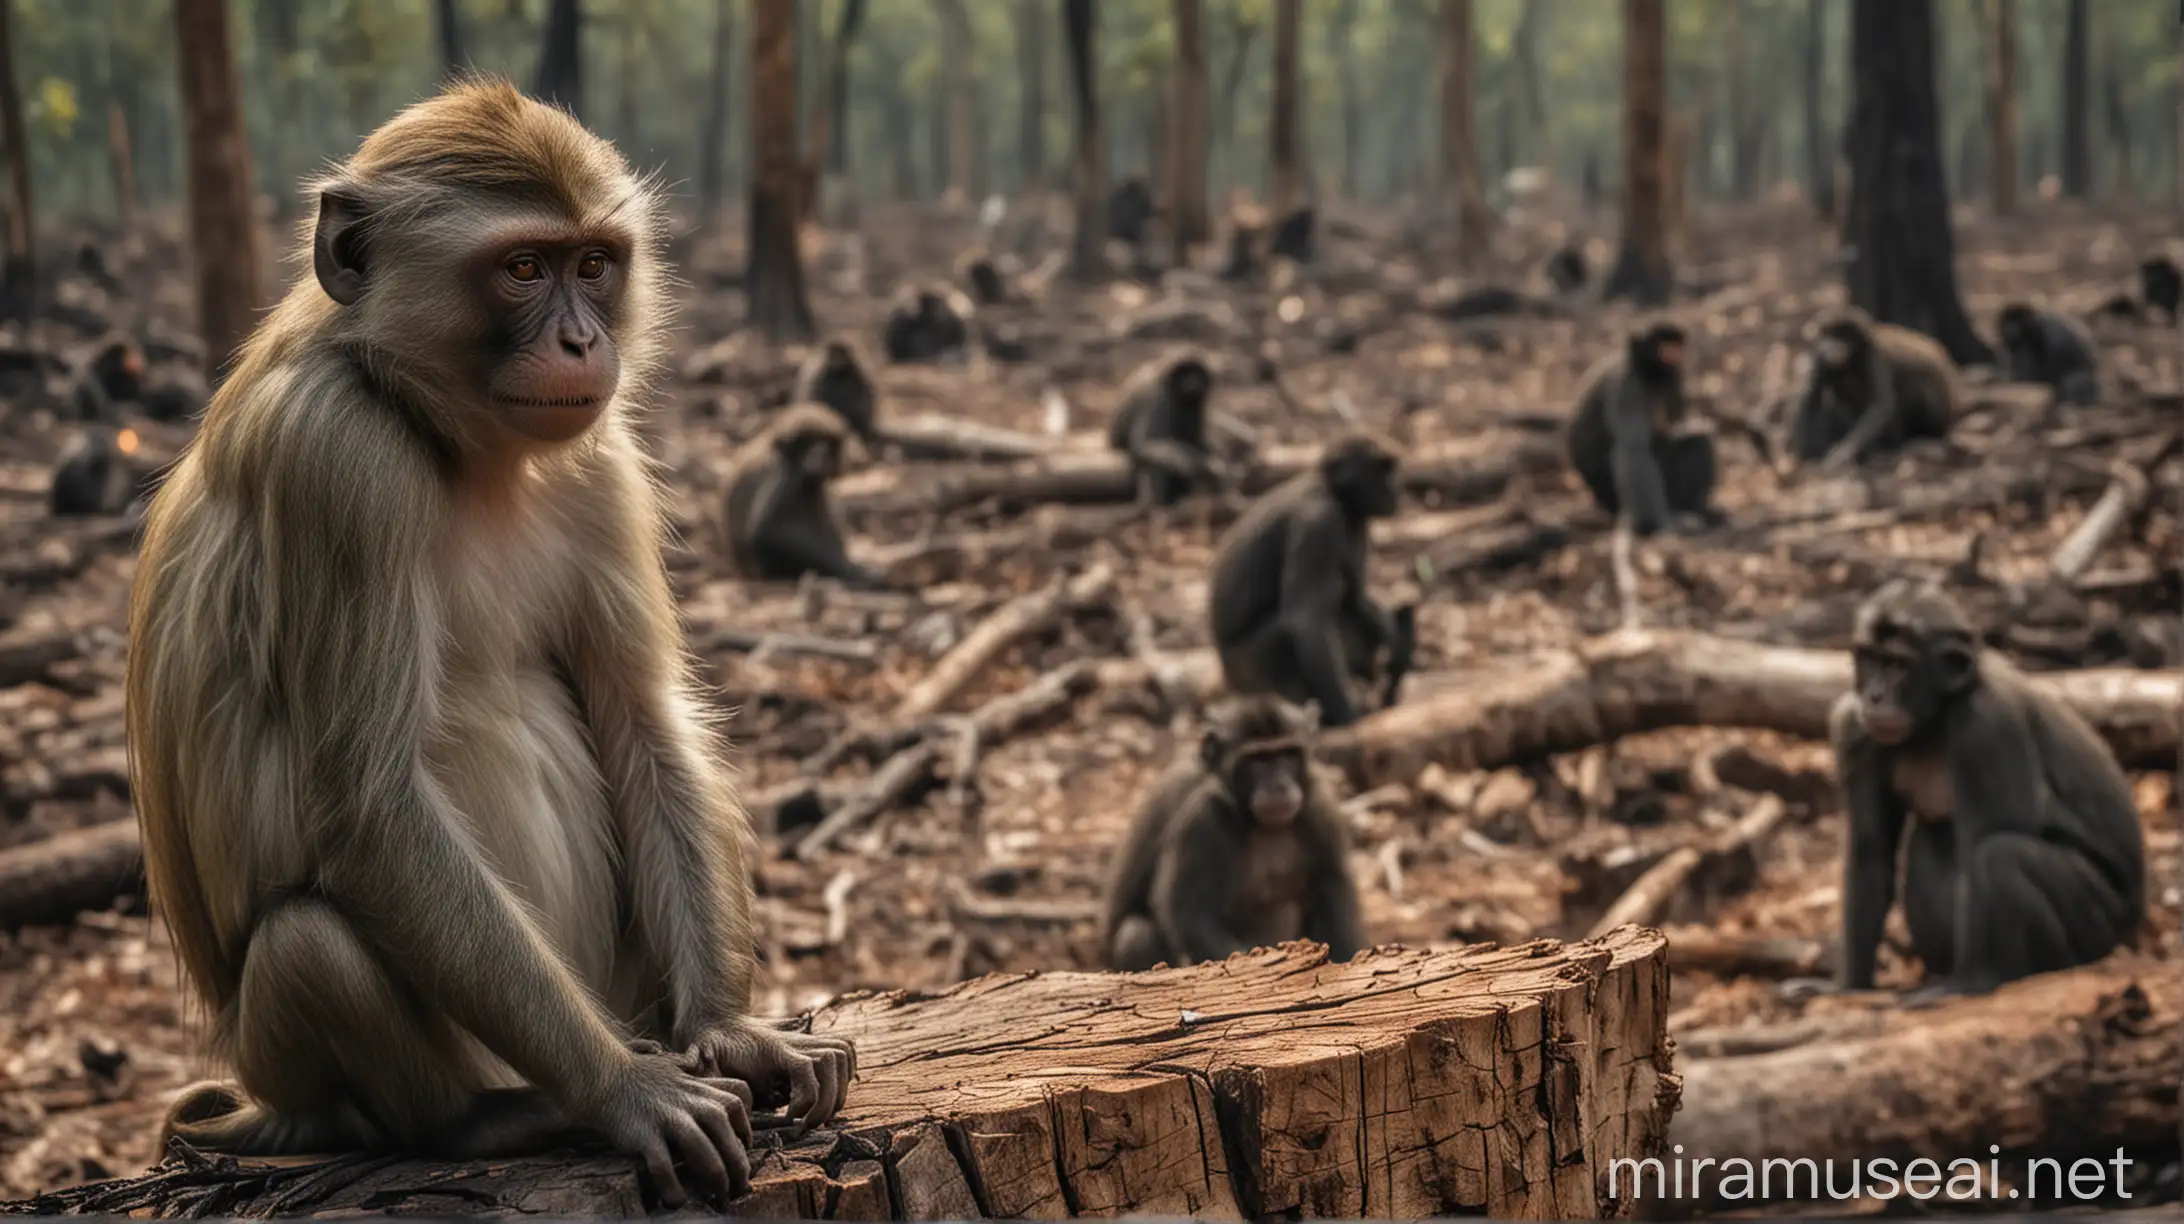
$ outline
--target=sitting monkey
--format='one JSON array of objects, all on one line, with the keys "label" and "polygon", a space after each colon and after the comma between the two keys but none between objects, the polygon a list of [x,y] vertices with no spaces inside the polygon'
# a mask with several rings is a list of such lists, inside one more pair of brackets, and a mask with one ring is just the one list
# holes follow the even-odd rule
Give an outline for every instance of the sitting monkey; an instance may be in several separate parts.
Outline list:
[{"label": "sitting monkey", "polygon": [[1125,836],[1107,890],[1100,927],[1103,957],[1113,969],[1136,972],[1159,964],[1190,965],[1302,937],[1326,944],[1332,960],[1347,961],[1363,945],[1357,893],[1347,865],[1347,836],[1338,815],[1319,795],[1308,768],[1307,741],[1317,726],[1313,709],[1296,710],[1274,697],[1235,698],[1214,712],[1195,753],[1177,763],[1152,789]]},{"label": "sitting monkey", "polygon": [[1717,476],[1716,448],[1711,434],[1684,427],[1683,364],[1687,337],[1682,327],[1662,321],[1631,332],[1623,351],[1602,361],[1586,376],[1568,435],[1570,461],[1604,512],[1627,515],[1633,532],[1646,536],[1671,525],[1678,514],[1712,520],[1718,516],[1711,503]]},{"label": "sitting monkey", "polygon": [[828,485],[840,472],[847,435],[839,418],[822,405],[805,403],[788,408],[757,437],[741,446],[731,464],[724,522],[732,557],[743,576],[764,580],[795,581],[808,572],[834,578],[857,589],[883,589],[884,579],[850,560],[828,496]]},{"label": "sitting monkey", "polygon": [[1859,462],[1870,453],[1894,450],[1913,437],[1946,438],[1958,411],[1961,395],[1957,369],[1945,350],[1929,337],[1906,328],[1875,322],[1860,309],[1850,306],[1823,316],[1811,326],[1810,369],[1791,421],[1789,450],[1803,461],[1820,461],[1824,469],[1837,469]]},{"label": "sitting monkey", "polygon": [[1123,400],[1109,426],[1108,439],[1111,447],[1129,454],[1140,504],[1171,505],[1187,496],[1195,486],[1212,482],[1216,474],[1207,442],[1207,417],[1214,380],[1209,365],[1195,352],[1145,364],[1126,381]]},{"label": "sitting monkey", "polygon": [[2012,381],[2043,384],[2054,390],[2058,404],[2091,405],[2099,400],[2098,354],[2092,335],[2081,322],[2057,312],[2017,301],[2004,307],[1998,316],[1997,330],[2001,341],[2004,372]]}]

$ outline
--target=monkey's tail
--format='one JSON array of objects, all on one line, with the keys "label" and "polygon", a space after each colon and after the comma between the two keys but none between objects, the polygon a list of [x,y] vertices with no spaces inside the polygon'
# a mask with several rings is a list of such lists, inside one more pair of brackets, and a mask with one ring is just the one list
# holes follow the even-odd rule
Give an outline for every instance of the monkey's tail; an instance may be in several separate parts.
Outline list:
[{"label": "monkey's tail", "polygon": [[184,1088],[167,1112],[161,1130],[158,1149],[163,1155],[175,1138],[199,1150],[239,1156],[284,1156],[343,1149],[354,1145],[357,1137],[339,1118],[283,1113],[249,1099],[237,1083],[220,1081],[201,1081]]}]

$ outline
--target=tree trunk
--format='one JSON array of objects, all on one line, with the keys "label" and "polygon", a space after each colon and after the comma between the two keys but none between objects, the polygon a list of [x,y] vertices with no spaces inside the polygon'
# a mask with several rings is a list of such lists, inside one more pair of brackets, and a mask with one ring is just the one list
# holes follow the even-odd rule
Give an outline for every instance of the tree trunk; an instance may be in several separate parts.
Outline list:
[{"label": "tree trunk", "polygon": [[217,377],[253,326],[264,288],[251,168],[231,43],[227,0],[174,0],[181,99],[185,118],[192,250],[197,263],[200,326],[208,377]]},{"label": "tree trunk", "polygon": [[1439,49],[1441,162],[1450,206],[1453,212],[1459,261],[1468,266],[1486,250],[1492,221],[1482,191],[1473,120],[1472,64],[1474,43],[1471,0],[1441,0]]},{"label": "tree trunk", "polygon": [[1354,200],[1360,196],[1362,155],[1364,145],[1362,107],[1358,81],[1354,33],[1357,14],[1357,0],[1339,0],[1334,23],[1334,38],[1339,97],[1340,127],[1342,133],[1341,190],[1345,197]]},{"label": "tree trunk", "polygon": [[443,78],[451,78],[462,72],[468,64],[469,58],[466,52],[458,0],[435,0],[435,24],[443,62]]},{"label": "tree trunk", "polygon": [[1987,361],[1992,354],[1965,314],[1955,279],[1948,196],[1941,169],[1935,84],[1932,0],[1854,0],[1851,61],[1855,95],[1851,135],[1852,193],[1846,228],[1856,255],[1848,269],[1849,299],[1880,321],[1898,324],[1933,336],[1960,365]]},{"label": "tree trunk", "polygon": [[1604,289],[1609,297],[1628,295],[1643,305],[1666,303],[1673,283],[1667,247],[1665,139],[1666,135],[1666,0],[1623,0],[1624,62],[1622,124],[1623,184],[1621,252]]},{"label": "tree trunk", "polygon": [[718,219],[725,196],[725,176],[730,108],[734,34],[734,9],[741,0],[716,0],[716,18],[713,35],[712,64],[702,128],[698,192],[701,224],[709,225]]},{"label": "tree trunk", "polygon": [[[866,1058],[839,1122],[805,1136],[775,1131],[754,1171],[753,1193],[729,1206],[735,1217],[947,1220],[1105,1216],[1229,1219],[1484,1216],[1500,1219],[1594,1219],[1628,1212],[1607,1196],[1611,1168],[1661,1155],[1677,1098],[1666,1022],[1671,983],[1660,932],[1627,927],[1598,940],[1424,950],[1382,947],[1333,964],[1322,947],[1302,942],[1237,955],[1219,963],[1134,974],[994,974],[937,994],[857,992],[817,1011],[813,1031],[854,1038]],[[597,1151],[503,1160],[436,1161],[361,1154],[321,1163],[192,1160],[31,1200],[29,1210],[113,1215],[352,1216],[362,1214],[630,1219],[646,1215],[640,1160]],[[958,923],[1057,923],[1089,932],[1091,907],[1026,909],[961,888]]]},{"label": "tree trunk", "polygon": [[1750,44],[1746,30],[1747,6],[1744,0],[1725,0],[1724,25],[1726,87],[1728,95],[1731,153],[1731,195],[1737,202],[1750,202],[1757,197],[1760,166],[1760,143],[1763,115],[1752,103],[1750,88]]},{"label": "tree trunk", "polygon": [[753,0],[751,11],[752,76],[751,115],[755,168],[749,212],[747,294],[749,324],[777,343],[807,342],[815,336],[815,329],[804,286],[799,239],[800,196],[803,165],[797,150],[796,33],[795,0]]},{"label": "tree trunk", "polygon": [[2092,147],[2090,136],[2090,16],[2087,0],[2067,0],[2061,99],[2061,185],[2064,196],[2083,199],[2091,189]]},{"label": "tree trunk", "polygon": [[542,36],[541,50],[533,92],[535,96],[558,105],[579,118],[583,118],[581,76],[581,0],[551,0]]},{"label": "tree trunk", "polygon": [[2104,47],[2101,89],[2106,131],[2113,156],[2111,172],[2112,196],[2125,202],[2135,199],[2136,187],[2133,170],[2133,156],[2129,105],[2125,96],[2123,74],[2118,64],[2122,57],[2121,32],[2117,22],[2111,17],[2103,21]]},{"label": "tree trunk", "polygon": [[107,141],[119,223],[124,233],[134,232],[137,222],[138,199],[134,173],[132,145],[125,111],[119,100],[109,100],[107,114]]},{"label": "tree trunk", "polygon": [[1992,204],[1996,216],[2009,216],[2015,214],[2019,176],[2016,86],[2016,0],[1985,0],[1982,6],[1987,35],[1986,92],[1985,105],[1990,122],[1988,138]]},{"label": "tree trunk", "polygon": [[936,0],[944,43],[954,50],[943,57],[946,82],[947,132],[947,196],[960,204],[972,200],[976,185],[975,165],[978,158],[973,117],[974,61],[972,28],[963,0]]},{"label": "tree trunk", "polygon": [[1234,174],[1233,160],[1235,151],[1237,100],[1252,45],[1259,30],[1258,23],[1247,22],[1239,9],[1232,12],[1231,27],[1233,45],[1223,75],[1215,119],[1215,148],[1222,150],[1232,178]]},{"label": "tree trunk", "polygon": [[1106,137],[1102,128],[1096,74],[1095,36],[1098,16],[1093,0],[1062,0],[1063,25],[1075,107],[1075,231],[1072,242],[1070,268],[1074,277],[1096,279],[1106,274],[1105,246],[1108,226],[1106,211],[1107,177]]},{"label": "tree trunk", "polygon": [[1046,64],[1050,53],[1046,27],[1047,5],[1044,0],[1022,0],[1014,5],[1022,97],[1019,112],[1018,150],[1019,170],[1022,188],[1027,191],[1043,190],[1046,181],[1047,159],[1045,136]]},{"label": "tree trunk", "polygon": [[1301,0],[1275,0],[1273,18],[1269,137],[1269,205],[1275,218],[1285,216],[1302,201],[1298,157],[1298,65]]},{"label": "tree trunk", "polygon": [[14,0],[0,0],[0,143],[5,145],[7,184],[5,248],[0,258],[0,295],[5,295],[5,316],[29,322],[36,303],[35,231],[30,159],[21,97],[12,53]]},{"label": "tree trunk", "polygon": [[1807,0],[1806,44],[1803,65],[1803,130],[1806,160],[1807,189],[1817,213],[1823,221],[1833,220],[1836,206],[1836,141],[1830,137],[1834,125],[1827,122],[1824,105],[1824,68],[1826,60],[1826,19],[1831,0]]},{"label": "tree trunk", "polygon": [[825,74],[819,102],[810,113],[802,194],[802,215],[808,219],[818,216],[823,172],[842,173],[846,168],[846,135],[837,135],[837,127],[846,133],[850,54],[866,13],[866,0],[845,0],[827,53]]},{"label": "tree trunk", "polygon": [[1211,232],[1207,195],[1209,99],[1203,0],[1174,0],[1176,39],[1172,79],[1174,94],[1170,109],[1169,176],[1172,199],[1170,230],[1174,263],[1186,266],[1190,246],[1207,241]]}]

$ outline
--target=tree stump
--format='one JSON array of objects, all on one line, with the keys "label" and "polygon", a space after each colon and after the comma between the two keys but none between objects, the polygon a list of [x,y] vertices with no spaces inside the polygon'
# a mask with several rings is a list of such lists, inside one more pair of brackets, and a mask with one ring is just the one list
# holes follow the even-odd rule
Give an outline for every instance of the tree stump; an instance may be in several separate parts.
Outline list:
[{"label": "tree stump", "polygon": [[[1658,932],[1626,927],[1595,941],[1427,952],[1388,947],[1331,965],[1319,945],[1291,944],[1201,966],[1128,975],[1069,973],[988,975],[937,994],[853,995],[819,1012],[813,1027],[857,1036],[862,1075],[837,1126],[761,1152],[753,1193],[730,1210],[766,1217],[885,1219],[1141,1214],[1232,1218],[1484,1214],[1505,1218],[1588,1218],[1628,1210],[1605,1196],[1610,1161],[1658,1154],[1677,1096],[1665,1027],[1669,991],[1664,942]],[[636,1216],[653,1205],[631,1158],[596,1151],[508,1161],[442,1162],[366,1156],[280,1163],[174,1158],[140,1178],[96,1183],[1,1207],[0,1212],[178,1215],[356,1214]]]}]

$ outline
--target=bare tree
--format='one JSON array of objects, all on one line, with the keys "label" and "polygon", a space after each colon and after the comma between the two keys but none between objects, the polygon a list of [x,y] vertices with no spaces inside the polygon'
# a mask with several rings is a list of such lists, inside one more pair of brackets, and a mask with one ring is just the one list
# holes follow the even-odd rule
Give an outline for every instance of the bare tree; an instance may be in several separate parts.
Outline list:
[{"label": "bare tree", "polygon": [[126,114],[119,99],[109,101],[107,113],[107,139],[111,170],[114,182],[118,220],[125,234],[136,229],[138,199],[133,164],[133,154]]},{"label": "bare tree", "polygon": [[1750,47],[1746,28],[1747,0],[1722,0],[1723,41],[1730,128],[1732,197],[1746,203],[1757,196],[1760,173],[1760,149],[1766,116],[1753,102],[1750,87]]},{"label": "bare tree", "polygon": [[1806,44],[1803,65],[1803,135],[1805,148],[1807,189],[1818,214],[1823,220],[1833,220],[1837,202],[1836,167],[1837,143],[1833,136],[1835,127],[1824,114],[1823,86],[1827,44],[1826,17],[1833,0],[1807,0]]},{"label": "bare tree", "polygon": [[1206,241],[1211,231],[1207,197],[1209,95],[1202,0],[1174,0],[1176,43],[1173,71],[1172,135],[1169,141],[1171,203],[1171,234],[1174,261],[1179,265],[1186,263],[1189,246]]},{"label": "bare tree", "polygon": [[581,39],[582,21],[581,0],[550,0],[542,37],[541,50],[533,92],[535,96],[561,106],[579,118],[583,117],[581,70]]},{"label": "bare tree", "polygon": [[962,0],[935,0],[949,54],[944,54],[947,116],[947,195],[958,201],[968,201],[977,189],[975,167],[979,152],[975,142],[973,61],[970,51],[973,35],[969,17]]},{"label": "bare tree", "polygon": [[717,0],[712,50],[712,65],[701,132],[698,191],[701,223],[710,225],[719,215],[725,195],[725,166],[729,124],[734,37],[734,10],[739,0]]},{"label": "bare tree", "polygon": [[1848,269],[1849,299],[1878,319],[1930,334],[1963,366],[1986,361],[1992,354],[1966,317],[1955,280],[1947,187],[1942,172],[1935,82],[1932,0],[1854,0],[1851,59],[1855,98],[1851,124],[1852,189],[1846,230],[1856,254]]},{"label": "bare tree", "polygon": [[1298,152],[1298,50],[1301,0],[1275,0],[1274,10],[1269,139],[1270,205],[1275,216],[1285,215],[1299,204],[1302,196]]},{"label": "bare tree", "polygon": [[34,213],[30,161],[22,101],[12,53],[14,0],[0,0],[0,142],[4,142],[8,184],[4,257],[0,257],[0,293],[4,293],[6,315],[28,321],[34,309],[36,296],[36,272],[34,252]]},{"label": "bare tree", "polygon": [[2064,195],[2075,198],[2084,198],[2091,190],[2092,166],[2090,128],[2090,17],[2087,0],[2067,0],[2061,99],[2061,186]]},{"label": "bare tree", "polygon": [[1080,278],[1095,279],[1106,274],[1105,244],[1107,237],[1107,152],[1097,91],[1095,45],[1097,15],[1093,0],[1062,0],[1063,26],[1075,105],[1076,137],[1074,180],[1075,229],[1071,252],[1071,273]]},{"label": "bare tree", "polygon": [[1046,180],[1047,160],[1045,133],[1046,111],[1046,63],[1049,53],[1046,26],[1047,7],[1043,0],[1023,0],[1014,5],[1022,95],[1019,113],[1018,144],[1019,173],[1024,187],[1031,190],[1043,189]]},{"label": "bare tree", "polygon": [[1666,84],[1666,20],[1664,0],[1623,0],[1624,64],[1622,124],[1623,178],[1622,231],[1619,257],[1604,289],[1610,296],[1627,295],[1646,305],[1665,303],[1673,284],[1667,245],[1667,184],[1665,172]]},{"label": "bare tree", "polygon": [[1442,163],[1447,191],[1454,209],[1459,259],[1468,264],[1486,249],[1492,218],[1485,204],[1474,132],[1472,70],[1474,41],[1471,0],[1441,0],[1439,52]]},{"label": "bare tree", "polygon": [[1982,6],[1986,39],[1985,106],[1989,121],[1989,163],[1993,211],[2000,217],[2014,214],[2019,174],[2016,87],[2016,38],[2015,0],[1985,0]]},{"label": "bare tree", "polygon": [[1339,95],[1340,126],[1342,133],[1341,189],[1345,197],[1356,199],[1361,189],[1361,167],[1363,144],[1362,104],[1357,71],[1354,31],[1357,14],[1357,0],[1338,0],[1334,22],[1334,41]]},{"label": "bare tree", "polygon": [[800,188],[804,174],[797,146],[797,57],[795,0],[753,0],[751,12],[752,88],[750,109],[755,168],[749,212],[747,292],[749,324],[777,343],[812,340],[816,330],[805,291],[799,242]]},{"label": "bare tree", "polygon": [[834,134],[837,127],[846,128],[850,54],[866,13],[866,0],[844,0],[827,54],[823,94],[820,103],[810,112],[806,171],[802,198],[805,217],[817,216],[823,170],[841,174],[847,167],[846,153],[847,139]]},{"label": "bare tree", "polygon": [[464,71],[468,61],[459,9],[459,0],[436,0],[434,12],[436,30],[442,54],[443,78],[450,78]]},{"label": "bare tree", "polygon": [[227,0],[174,0],[180,92],[185,120],[189,208],[192,245],[197,265],[200,323],[208,375],[222,370],[253,327],[264,289],[260,243],[253,204],[253,180],[231,41]]}]

